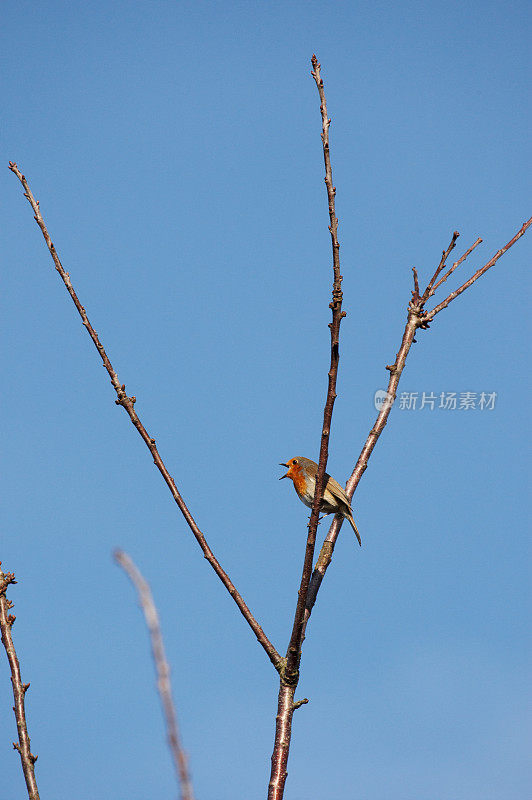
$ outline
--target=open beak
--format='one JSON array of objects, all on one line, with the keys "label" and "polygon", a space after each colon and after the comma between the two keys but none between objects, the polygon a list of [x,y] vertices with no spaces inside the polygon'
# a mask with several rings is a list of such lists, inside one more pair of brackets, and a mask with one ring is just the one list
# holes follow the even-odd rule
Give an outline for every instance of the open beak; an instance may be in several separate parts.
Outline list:
[{"label": "open beak", "polygon": [[[278,465],[288,468],[288,464],[286,463],[281,463]],[[280,481],[282,479],[288,477],[288,473],[279,478]]]}]

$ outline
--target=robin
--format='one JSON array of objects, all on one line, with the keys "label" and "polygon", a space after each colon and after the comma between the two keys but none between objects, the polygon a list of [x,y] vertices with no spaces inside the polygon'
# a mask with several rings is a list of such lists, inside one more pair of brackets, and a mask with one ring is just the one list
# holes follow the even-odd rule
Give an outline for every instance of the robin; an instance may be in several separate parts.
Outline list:
[{"label": "robin", "polygon": [[[289,469],[279,480],[289,477],[293,482],[295,490],[302,502],[308,507],[312,507],[314,497],[318,465],[310,459],[303,457],[293,457],[288,462],[279,464]],[[355,533],[359,543],[361,546],[361,538],[354,521],[350,501],[345,491],[339,483],[325,472],[325,487],[320,507],[320,511],[327,515],[332,513],[339,514],[349,521]]]}]

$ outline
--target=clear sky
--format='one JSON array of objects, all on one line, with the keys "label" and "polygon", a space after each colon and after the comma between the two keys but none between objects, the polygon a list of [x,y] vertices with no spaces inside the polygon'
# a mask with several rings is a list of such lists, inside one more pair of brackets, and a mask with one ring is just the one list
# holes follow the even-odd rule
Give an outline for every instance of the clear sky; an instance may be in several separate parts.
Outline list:
[{"label": "clear sky", "polygon": [[[198,800],[265,798],[274,728],[277,675],[204,558],[127,418],[52,264],[8,160],[16,160],[28,177],[65,266],[120,376],[210,544],[279,650],[287,648],[302,565],[307,515],[277,464],[296,454],[317,458],[329,355],[331,258],[316,87],[309,73],[312,52],[321,60],[328,102],[346,310],[328,468],[345,482],[376,416],[373,399],[400,344],[414,264],[426,280],[457,228],[460,253],[480,235],[485,243],[459,273],[465,277],[507,242],[530,213],[529,75],[530,7],[526,2],[34,2],[5,0],[1,13],[1,198],[4,499],[0,554],[5,569],[16,572],[14,634],[28,691],[28,718],[42,800],[141,800],[176,796],[145,631],[132,588],[110,557],[115,545],[127,550],[152,584],[173,669],[174,692]],[[395,408],[354,499],[362,550],[345,525],[308,631],[298,696],[311,699],[295,718],[286,800],[522,800],[530,783],[529,659],[530,537],[526,450],[530,363],[527,311],[532,234],[528,234],[479,282],[417,337],[399,389],[419,395],[417,409]],[[0,652],[0,767],[3,800],[23,798],[7,662]],[[476,409],[418,408],[423,394],[476,393]],[[497,393],[494,409],[477,407],[481,392]]]}]

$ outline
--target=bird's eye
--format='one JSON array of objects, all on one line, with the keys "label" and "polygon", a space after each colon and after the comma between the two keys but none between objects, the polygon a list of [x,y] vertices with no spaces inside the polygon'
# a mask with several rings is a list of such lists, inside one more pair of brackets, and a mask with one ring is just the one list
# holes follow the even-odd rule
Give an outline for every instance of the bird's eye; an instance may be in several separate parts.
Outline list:
[{"label": "bird's eye", "polygon": [[298,463],[297,459],[293,459],[293,463],[292,461],[293,465],[294,465]]}]

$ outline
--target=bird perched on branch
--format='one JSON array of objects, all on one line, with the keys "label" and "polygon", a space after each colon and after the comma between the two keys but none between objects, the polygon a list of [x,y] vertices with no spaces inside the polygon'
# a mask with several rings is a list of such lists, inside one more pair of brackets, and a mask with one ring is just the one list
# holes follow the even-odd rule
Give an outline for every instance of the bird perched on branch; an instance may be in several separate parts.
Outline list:
[{"label": "bird perched on branch", "polygon": [[[301,456],[292,458],[286,463],[279,464],[289,469],[279,480],[289,477],[293,482],[295,490],[302,502],[308,507],[312,507],[315,490],[318,465],[310,459]],[[350,501],[345,491],[339,483],[325,472],[325,487],[319,511],[327,515],[332,513],[342,515],[351,525],[361,546],[361,538],[353,518]]]}]

